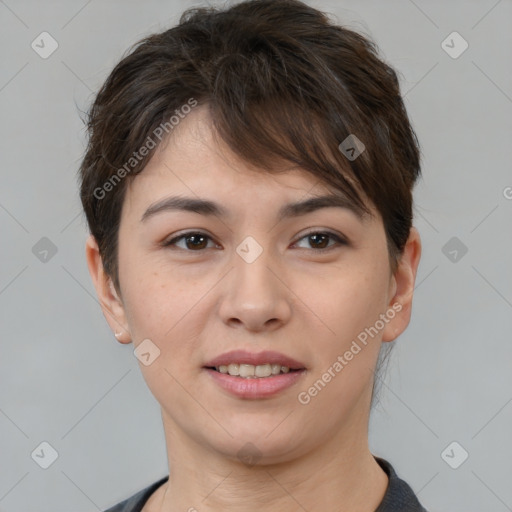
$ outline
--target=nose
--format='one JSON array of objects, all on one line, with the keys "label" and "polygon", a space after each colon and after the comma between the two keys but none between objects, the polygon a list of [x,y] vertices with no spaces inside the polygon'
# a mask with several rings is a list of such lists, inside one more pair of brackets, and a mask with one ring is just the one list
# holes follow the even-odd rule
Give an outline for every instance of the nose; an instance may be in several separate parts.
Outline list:
[{"label": "nose", "polygon": [[272,331],[287,323],[291,316],[292,307],[291,303],[292,293],[286,285],[276,262],[272,260],[268,251],[264,251],[253,261],[245,259],[235,252],[232,259],[233,268],[224,281],[222,300],[219,311],[223,321],[231,327],[244,328],[252,332]]}]

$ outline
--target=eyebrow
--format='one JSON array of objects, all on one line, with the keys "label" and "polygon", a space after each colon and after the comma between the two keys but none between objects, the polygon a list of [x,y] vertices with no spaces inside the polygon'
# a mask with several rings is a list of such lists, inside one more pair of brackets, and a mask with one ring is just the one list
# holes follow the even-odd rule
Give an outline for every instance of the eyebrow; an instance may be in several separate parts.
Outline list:
[{"label": "eyebrow", "polygon": [[[139,220],[143,222],[156,215],[164,212],[175,211],[187,211],[196,213],[207,216],[231,217],[230,212],[223,206],[210,200],[198,198],[178,196],[174,196],[165,198],[150,205]],[[288,218],[295,217],[307,214],[323,208],[331,207],[342,208],[350,211],[355,214],[358,219],[362,220],[367,216],[367,212],[351,199],[344,195],[326,195],[314,197],[301,201],[284,205],[279,211],[277,217],[278,221]]]}]

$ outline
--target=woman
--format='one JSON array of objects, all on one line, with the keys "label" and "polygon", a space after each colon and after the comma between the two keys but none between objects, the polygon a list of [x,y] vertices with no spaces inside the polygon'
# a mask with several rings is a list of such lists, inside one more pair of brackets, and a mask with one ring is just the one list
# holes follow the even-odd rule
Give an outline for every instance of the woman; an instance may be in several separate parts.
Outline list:
[{"label": "woman", "polygon": [[377,56],[376,46],[363,36],[334,24],[322,13],[296,0],[258,0],[239,3],[223,10],[197,9],[186,11],[177,27],[144,39],[115,67],[96,97],[89,116],[89,145],[81,167],[81,197],[91,234],[86,244],[87,263],[106,319],[119,342],[132,343],[147,385],[161,406],[170,474],[109,510],[154,512],[235,510],[373,512],[425,510],[388,461],[371,455],[368,445],[368,421],[383,351],[406,329],[410,319],[414,284],[421,251],[420,235],[412,225],[412,188],[420,173],[419,146],[402,101],[395,72]]}]

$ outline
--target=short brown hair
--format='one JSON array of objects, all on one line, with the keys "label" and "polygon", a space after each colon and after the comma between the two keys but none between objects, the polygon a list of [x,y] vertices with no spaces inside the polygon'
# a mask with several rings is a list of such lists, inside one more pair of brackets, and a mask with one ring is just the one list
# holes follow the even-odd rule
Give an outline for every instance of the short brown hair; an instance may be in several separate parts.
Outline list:
[{"label": "short brown hair", "polygon": [[[283,159],[310,172],[321,182],[332,186],[347,196],[363,211],[369,212],[360,196],[361,190],[375,206],[382,217],[387,239],[391,265],[394,271],[409,234],[412,223],[412,188],[420,173],[420,148],[402,101],[396,72],[378,56],[376,45],[368,37],[331,22],[327,15],[297,0],[248,0],[224,9],[210,8],[193,8],[184,12],[177,26],[147,37],[135,44],[115,67],[99,91],[88,113],[87,123],[89,143],[80,168],[81,199],[91,233],[97,241],[105,270],[119,292],[117,244],[121,210],[128,180],[142,171],[156,148],[145,151],[129,174],[108,187],[108,197],[97,192],[119,172],[155,131],[192,98],[199,104],[207,104],[216,131],[234,152],[248,162],[270,173]],[[339,149],[341,143],[354,134],[366,147],[357,158],[351,159]]]}]

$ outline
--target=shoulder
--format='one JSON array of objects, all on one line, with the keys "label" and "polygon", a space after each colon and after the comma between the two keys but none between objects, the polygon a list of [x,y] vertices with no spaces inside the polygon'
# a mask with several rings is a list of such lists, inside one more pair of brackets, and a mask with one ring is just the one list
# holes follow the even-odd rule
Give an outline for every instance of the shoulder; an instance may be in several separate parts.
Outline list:
[{"label": "shoulder", "polygon": [[389,482],[386,493],[381,503],[375,512],[428,512],[420,503],[410,486],[403,480],[399,478],[391,464],[386,460],[378,457],[374,457],[388,476]]},{"label": "shoulder", "polygon": [[167,476],[154,483],[138,492],[129,498],[109,508],[104,512],[140,512],[150,497],[161,485],[167,481],[169,477]]}]

